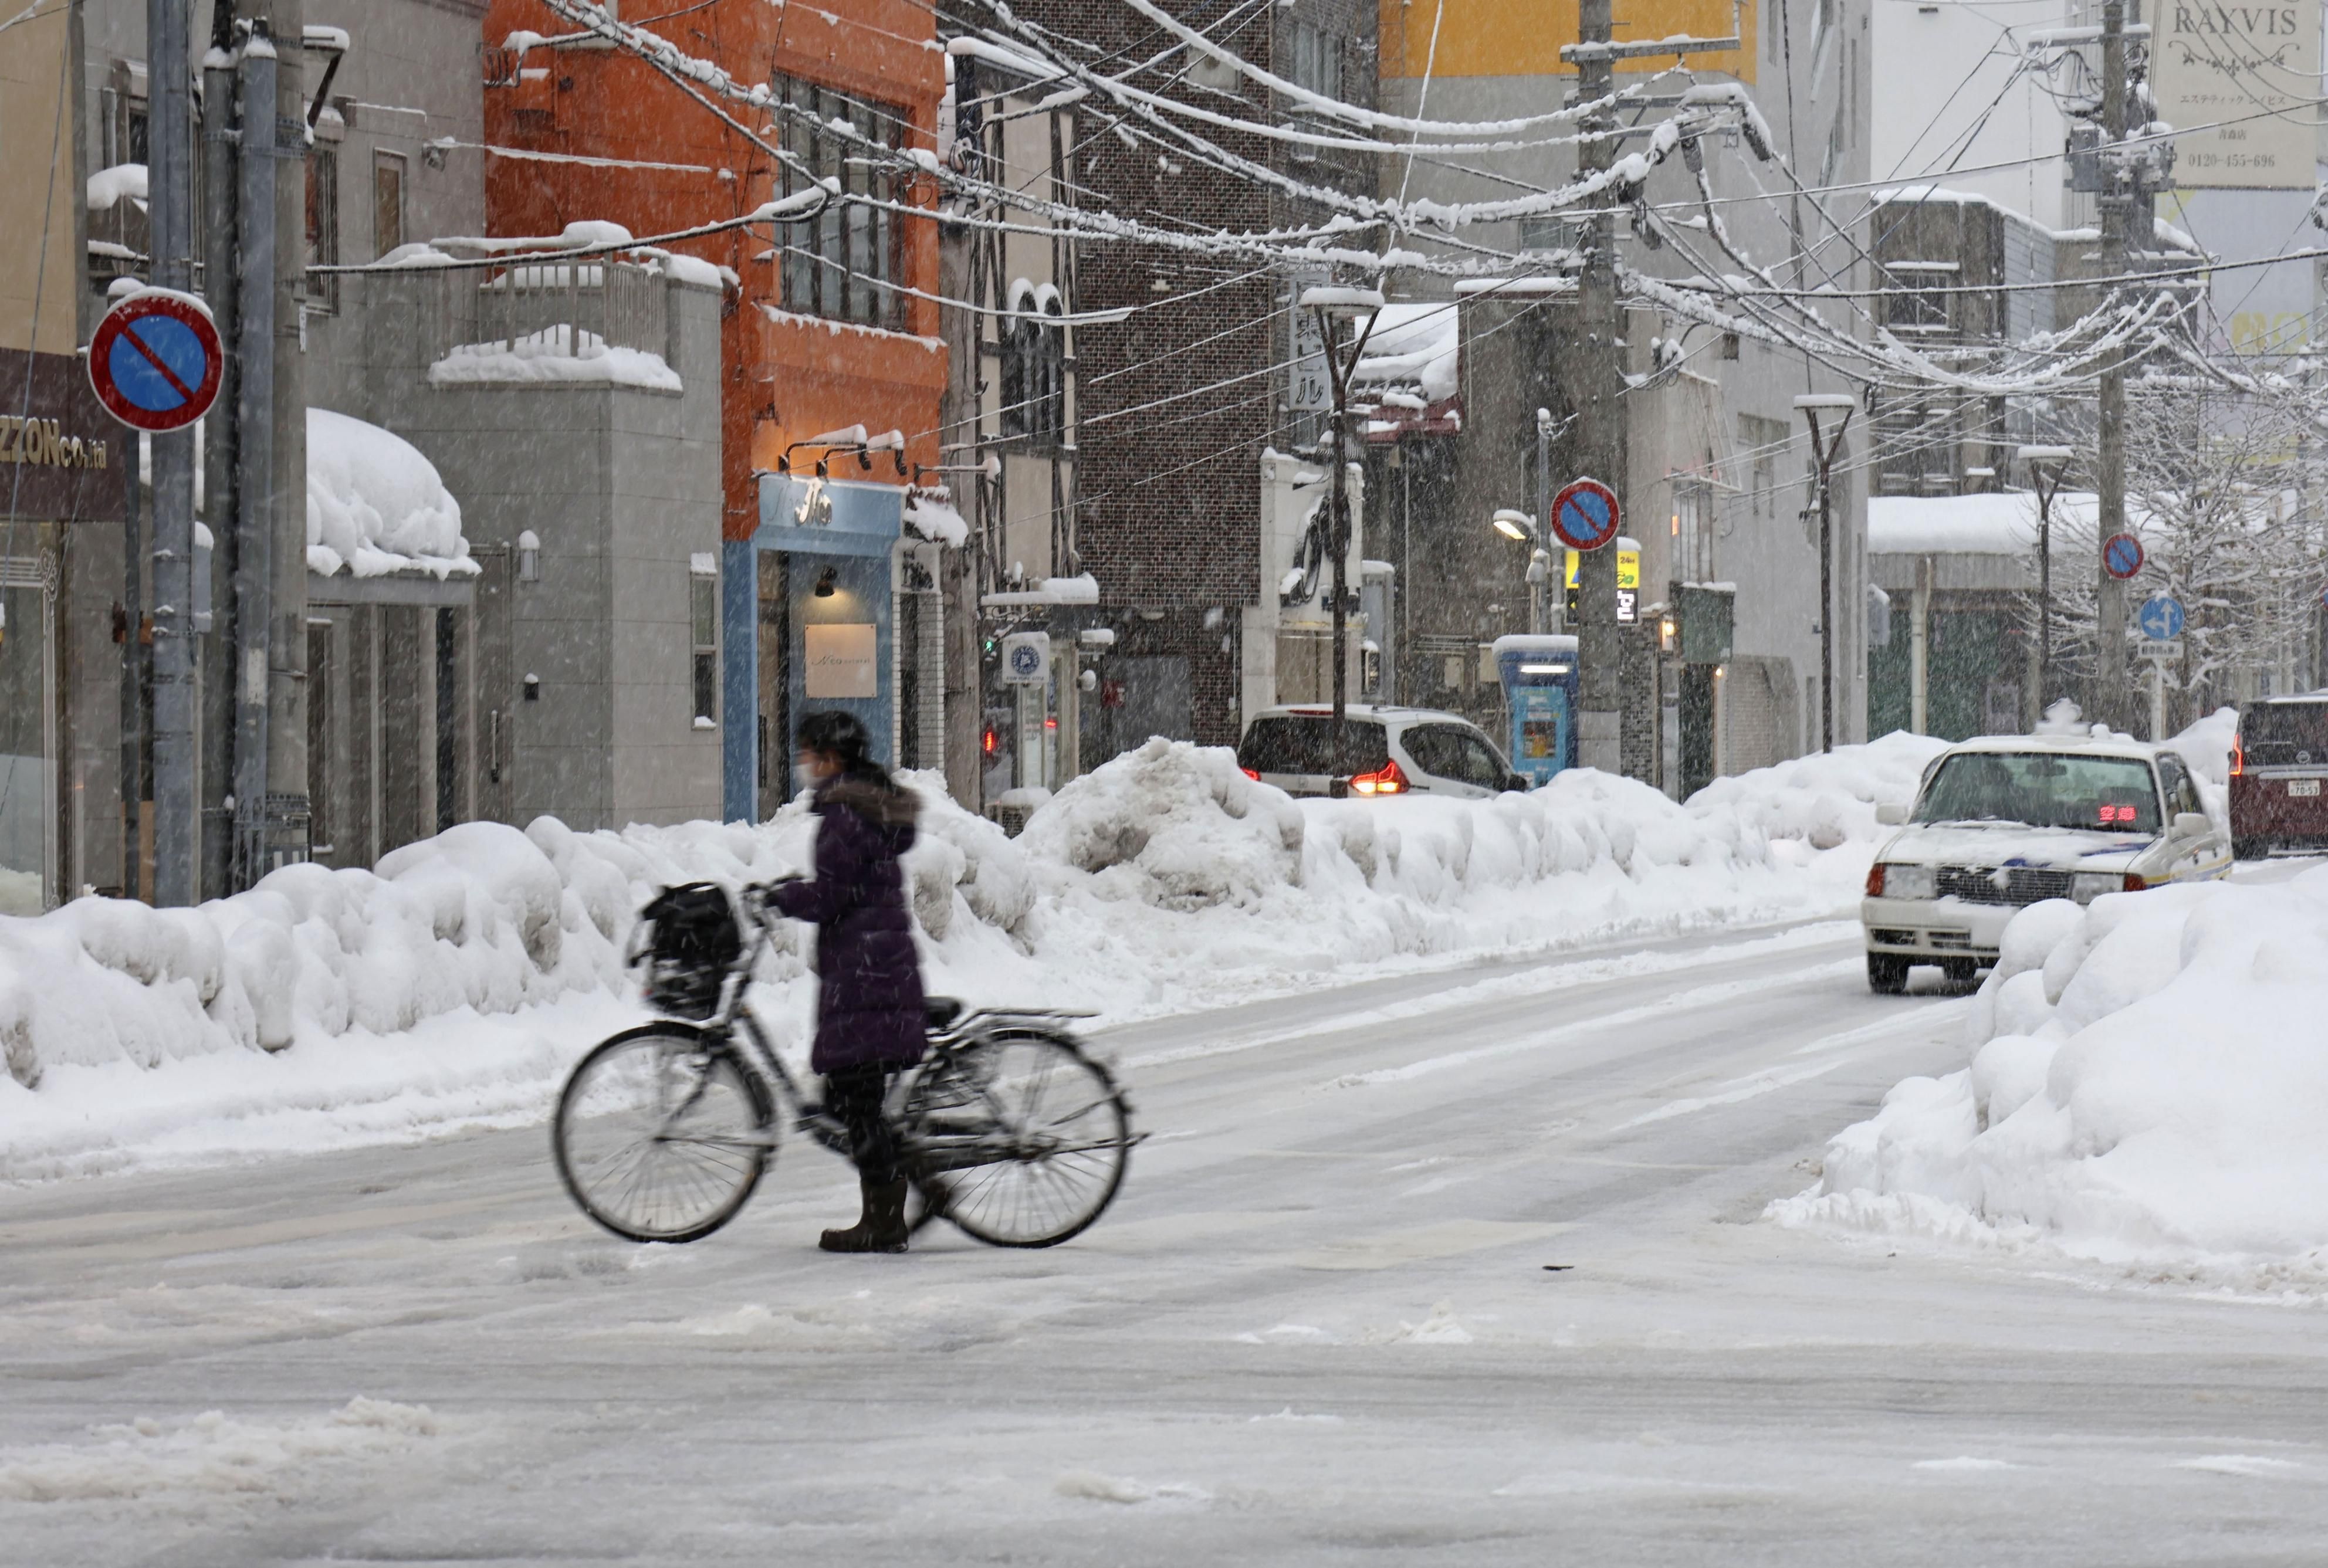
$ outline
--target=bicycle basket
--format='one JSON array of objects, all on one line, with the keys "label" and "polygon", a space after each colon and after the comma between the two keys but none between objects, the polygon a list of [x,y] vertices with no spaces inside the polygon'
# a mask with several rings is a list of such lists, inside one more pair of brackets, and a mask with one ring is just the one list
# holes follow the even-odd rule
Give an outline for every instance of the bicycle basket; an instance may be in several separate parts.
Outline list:
[{"label": "bicycle basket", "polygon": [[643,994],[647,1004],[666,1014],[691,1019],[706,1019],[718,1009],[724,978],[744,953],[742,930],[727,890],[713,883],[700,882],[663,888],[643,910],[632,962],[643,970]]}]

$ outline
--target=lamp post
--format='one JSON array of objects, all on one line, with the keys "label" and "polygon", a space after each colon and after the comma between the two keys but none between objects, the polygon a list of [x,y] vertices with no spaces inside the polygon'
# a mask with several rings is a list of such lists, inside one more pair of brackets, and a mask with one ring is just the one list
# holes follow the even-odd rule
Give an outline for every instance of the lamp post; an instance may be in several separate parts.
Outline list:
[{"label": "lamp post", "polygon": [[[1328,439],[1332,504],[1331,572],[1333,661],[1333,771],[1329,789],[1339,795],[1350,773],[1347,753],[1347,558],[1350,540],[1350,521],[1347,486],[1347,433],[1349,384],[1384,303],[1380,292],[1371,289],[1319,286],[1303,289],[1297,307],[1315,313],[1331,383],[1333,399]],[[1336,327],[1346,324],[1351,329],[1347,353],[1342,349]]]},{"label": "lamp post", "polygon": [[1498,509],[1491,517],[1491,526],[1498,532],[1517,542],[1532,543],[1534,547],[1525,577],[1530,591],[1530,634],[1543,634],[1546,629],[1546,587],[1550,575],[1551,554],[1543,542],[1535,520],[1527,514],[1510,508]]},{"label": "lamp post", "polygon": [[[1830,474],[1856,402],[1846,394],[1806,394],[1794,399],[1794,407],[1807,418],[1817,472],[1816,497],[1819,522],[1820,586],[1819,628],[1821,646],[1821,750],[1832,752],[1835,742],[1835,712],[1834,691],[1835,670],[1834,627],[1836,608],[1833,588],[1833,538]],[[1822,416],[1833,419],[1831,440],[1822,431]]]},{"label": "lamp post", "polygon": [[2066,465],[2075,455],[2070,447],[2054,446],[2024,446],[2018,448],[2017,458],[2027,466],[2039,505],[2038,541],[2040,615],[2036,707],[2042,717],[2050,684],[2051,631],[2050,550],[2050,508],[2060,487]]},{"label": "lamp post", "polygon": [[[1551,462],[1551,441],[1557,427],[1548,408],[1539,408],[1535,412],[1536,445],[1536,518],[1549,524],[1552,499]],[[1533,628],[1537,631],[1560,630],[1564,617],[1563,596],[1550,598],[1544,615],[1545,624]],[[1537,559],[1531,561],[1531,583],[1538,583],[1540,596],[1543,589],[1536,574],[1539,565],[1549,574],[1549,554],[1539,535]]]}]

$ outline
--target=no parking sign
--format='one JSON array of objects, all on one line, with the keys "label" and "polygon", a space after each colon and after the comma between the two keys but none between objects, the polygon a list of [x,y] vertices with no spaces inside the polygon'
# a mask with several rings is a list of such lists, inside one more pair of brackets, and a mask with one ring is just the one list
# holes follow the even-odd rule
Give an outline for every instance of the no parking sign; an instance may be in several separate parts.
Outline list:
[{"label": "no parking sign", "polygon": [[171,290],[149,288],[127,296],[103,316],[90,343],[88,359],[91,386],[106,409],[124,424],[146,432],[163,433],[184,428],[202,418],[216,399],[222,373],[222,346],[207,307],[195,296]]}]

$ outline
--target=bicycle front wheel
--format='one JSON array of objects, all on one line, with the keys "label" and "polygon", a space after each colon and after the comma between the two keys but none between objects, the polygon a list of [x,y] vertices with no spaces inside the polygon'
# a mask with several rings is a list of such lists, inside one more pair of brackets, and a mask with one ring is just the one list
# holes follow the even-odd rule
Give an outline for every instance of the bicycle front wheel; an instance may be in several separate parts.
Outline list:
[{"label": "bicycle front wheel", "polygon": [[592,1220],[618,1236],[639,1242],[688,1242],[713,1233],[737,1212],[752,1192],[774,1149],[774,1118],[765,1091],[725,1043],[681,1025],[659,1022],[623,1032],[596,1046],[577,1066],[561,1095],[553,1124],[553,1150],[561,1178],[575,1201]]},{"label": "bicycle front wheel", "polygon": [[1122,1185],[1131,1143],[1128,1106],[1108,1073],[1068,1039],[1027,1032],[981,1041],[949,1053],[924,1070],[906,1109],[909,1148],[918,1183],[947,1219],[975,1239],[1003,1247],[1040,1247],[1057,1244],[1083,1232],[1101,1216]]}]

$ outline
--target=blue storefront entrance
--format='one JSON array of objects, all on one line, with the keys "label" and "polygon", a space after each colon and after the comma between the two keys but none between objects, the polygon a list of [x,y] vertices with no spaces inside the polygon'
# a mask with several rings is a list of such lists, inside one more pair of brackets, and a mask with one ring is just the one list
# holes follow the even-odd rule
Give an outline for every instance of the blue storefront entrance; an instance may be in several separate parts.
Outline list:
[{"label": "blue storefront entrance", "polygon": [[[755,820],[761,814],[764,768],[777,782],[791,768],[791,733],[803,713],[823,709],[850,710],[865,723],[881,761],[894,764],[895,702],[894,559],[903,526],[904,487],[763,474],[759,526],[751,540],[726,541],[722,564],[723,816],[728,821]],[[762,636],[782,639],[781,659],[763,659]],[[783,569],[763,574],[762,556],[782,557]]]}]

